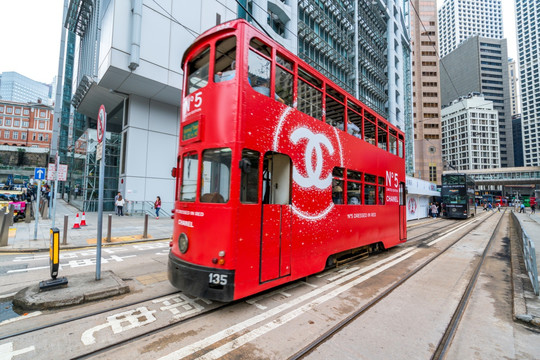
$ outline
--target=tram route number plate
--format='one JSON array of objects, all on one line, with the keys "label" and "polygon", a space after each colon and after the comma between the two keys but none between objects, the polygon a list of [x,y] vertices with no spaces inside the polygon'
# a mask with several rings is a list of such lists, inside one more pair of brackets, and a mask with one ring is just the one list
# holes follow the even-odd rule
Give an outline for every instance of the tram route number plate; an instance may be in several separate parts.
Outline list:
[{"label": "tram route number plate", "polygon": [[222,274],[209,273],[209,282],[210,284],[219,285],[227,285],[228,281],[228,275]]}]

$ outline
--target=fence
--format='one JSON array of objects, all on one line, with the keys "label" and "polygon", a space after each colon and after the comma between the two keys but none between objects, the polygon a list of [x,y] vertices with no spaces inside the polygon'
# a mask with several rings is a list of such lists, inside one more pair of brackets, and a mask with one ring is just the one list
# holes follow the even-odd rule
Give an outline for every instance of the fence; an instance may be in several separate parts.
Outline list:
[{"label": "fence", "polygon": [[527,233],[522,227],[517,217],[513,211],[512,213],[513,221],[519,235],[522,241],[523,252],[524,260],[527,272],[534,290],[534,292],[538,297],[540,294],[538,278],[537,262],[536,258],[535,245]]},{"label": "fence", "polygon": [[[153,207],[154,203],[151,201],[129,201],[126,208],[129,215],[138,216],[143,216],[147,214],[151,216],[155,216],[155,210]],[[171,213],[165,209],[172,209],[174,205],[170,203],[163,202],[160,212],[160,216],[165,217],[170,217]]]}]

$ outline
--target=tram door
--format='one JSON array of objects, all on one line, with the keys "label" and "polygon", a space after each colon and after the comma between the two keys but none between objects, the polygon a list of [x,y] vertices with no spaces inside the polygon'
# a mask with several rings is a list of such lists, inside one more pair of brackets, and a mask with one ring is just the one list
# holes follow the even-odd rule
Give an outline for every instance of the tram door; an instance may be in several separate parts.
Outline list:
[{"label": "tram door", "polygon": [[405,183],[400,182],[399,187],[399,223],[400,241],[405,241],[406,239],[407,216],[406,207],[406,196]]},{"label": "tram door", "polygon": [[291,271],[291,224],[292,220],[291,201],[291,159],[286,155],[270,152],[265,155],[263,166],[263,189],[261,239],[260,282],[265,282],[289,275]]}]

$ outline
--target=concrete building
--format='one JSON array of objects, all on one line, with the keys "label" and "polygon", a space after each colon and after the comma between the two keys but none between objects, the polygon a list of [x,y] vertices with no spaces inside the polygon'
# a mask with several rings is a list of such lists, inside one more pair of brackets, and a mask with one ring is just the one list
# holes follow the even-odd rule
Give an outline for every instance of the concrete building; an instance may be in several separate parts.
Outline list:
[{"label": "concrete building", "polygon": [[498,168],[500,164],[498,120],[498,111],[494,109],[493,103],[479,94],[472,94],[454,101],[450,106],[445,107],[441,110],[442,120],[442,153],[444,159],[449,162],[450,166],[457,170],[468,170]]},{"label": "concrete building", "polygon": [[475,36],[465,41],[457,48],[441,59],[441,101],[443,105],[447,104],[460,97],[472,93],[480,93],[484,95],[486,100],[492,102],[494,109],[498,111],[499,127],[500,153],[501,167],[514,167],[512,122],[509,85],[507,48],[506,39],[498,40]]},{"label": "concrete building", "polygon": [[519,73],[521,92],[522,120],[524,163],[525,166],[540,166],[540,147],[538,143],[540,136],[540,82],[539,63],[538,44],[540,44],[540,29],[539,25],[540,13],[540,7],[537,0],[516,0],[516,15],[518,50],[520,74]]},{"label": "concrete building", "polygon": [[517,114],[512,116],[512,125],[513,137],[514,155],[514,159],[515,167],[520,167],[524,166],[523,149],[523,138],[522,131],[521,114]]},{"label": "concrete building", "polygon": [[437,29],[436,0],[427,1],[413,0],[412,4],[417,9],[419,17],[411,16],[411,35],[413,46],[413,73],[413,105],[415,177],[441,185],[441,177],[443,169],[442,156],[440,106],[441,108],[439,73],[439,58],[437,53],[438,43]]},{"label": "concrete building", "polygon": [[519,85],[518,70],[517,65],[515,60],[509,58],[508,63],[508,70],[510,91],[511,105],[511,115],[513,116],[520,113],[520,106]]},{"label": "concrete building", "polygon": [[[72,144],[68,146],[74,159],[71,187],[79,186],[83,191],[83,208],[88,211],[96,209],[98,164],[95,159],[96,139],[96,118],[100,105],[104,104],[108,113],[107,134],[107,160],[105,174],[105,200],[110,202],[117,190],[122,192],[128,200],[149,207],[157,195],[161,196],[164,209],[172,206],[174,199],[174,180],[170,175],[171,168],[176,165],[178,142],[181,91],[183,74],[180,66],[183,53],[197,36],[213,26],[242,16],[265,30],[277,41],[298,54],[333,80],[371,98],[370,92],[386,97],[377,100],[392,122],[403,129],[412,108],[407,89],[409,61],[394,61],[407,57],[408,41],[402,1],[388,0],[391,10],[381,1],[328,1],[324,3],[308,0],[298,2],[287,0],[255,0],[251,1],[217,0],[190,3],[187,8],[184,2],[171,2],[166,5],[149,0],[124,1],[118,0],[70,0],[65,27],[78,37],[75,58],[78,62],[72,103],[77,113],[84,114],[84,120],[74,122]],[[365,27],[365,34],[357,39],[370,53],[377,44],[376,51],[382,58],[364,66],[381,81],[382,88],[372,90],[369,83],[358,83],[365,78],[375,79],[371,76],[355,77],[361,66],[355,50],[349,50],[350,42],[360,30],[359,24]],[[368,9],[374,17],[352,21],[360,9]],[[392,87],[380,80],[386,73],[391,75]],[[385,38],[389,28],[392,34]]]},{"label": "concrete building", "polygon": [[51,92],[52,90],[51,85],[45,84],[31,79],[16,72],[3,72],[0,76],[0,100],[11,101],[25,103],[36,103],[40,102],[47,105],[52,105]]},{"label": "concrete building", "polygon": [[441,58],[445,56],[455,49],[464,41],[473,36],[481,36],[486,38],[499,39],[503,38],[502,12],[501,7],[501,0],[444,0],[444,4],[439,10],[438,14],[439,20],[439,54]]},{"label": "concrete building", "polygon": [[53,115],[54,109],[47,105],[39,103],[33,103],[33,104],[0,100],[0,144],[12,146],[49,149],[52,137],[53,119]]}]

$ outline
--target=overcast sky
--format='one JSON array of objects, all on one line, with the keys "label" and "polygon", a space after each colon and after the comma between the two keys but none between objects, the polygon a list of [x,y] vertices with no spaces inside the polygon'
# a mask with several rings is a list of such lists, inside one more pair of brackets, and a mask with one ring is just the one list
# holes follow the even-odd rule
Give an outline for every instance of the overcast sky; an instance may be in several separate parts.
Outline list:
[{"label": "overcast sky", "polygon": [[[0,62],[0,72],[9,71],[15,71],[34,80],[46,83],[51,83],[54,77],[58,72],[58,64],[60,40],[63,6],[63,0],[0,0],[0,47],[1,51]],[[508,40],[509,50],[509,57],[516,59],[514,5],[514,0],[502,0],[504,29],[505,36]],[[437,0],[440,8],[444,0]]]}]

